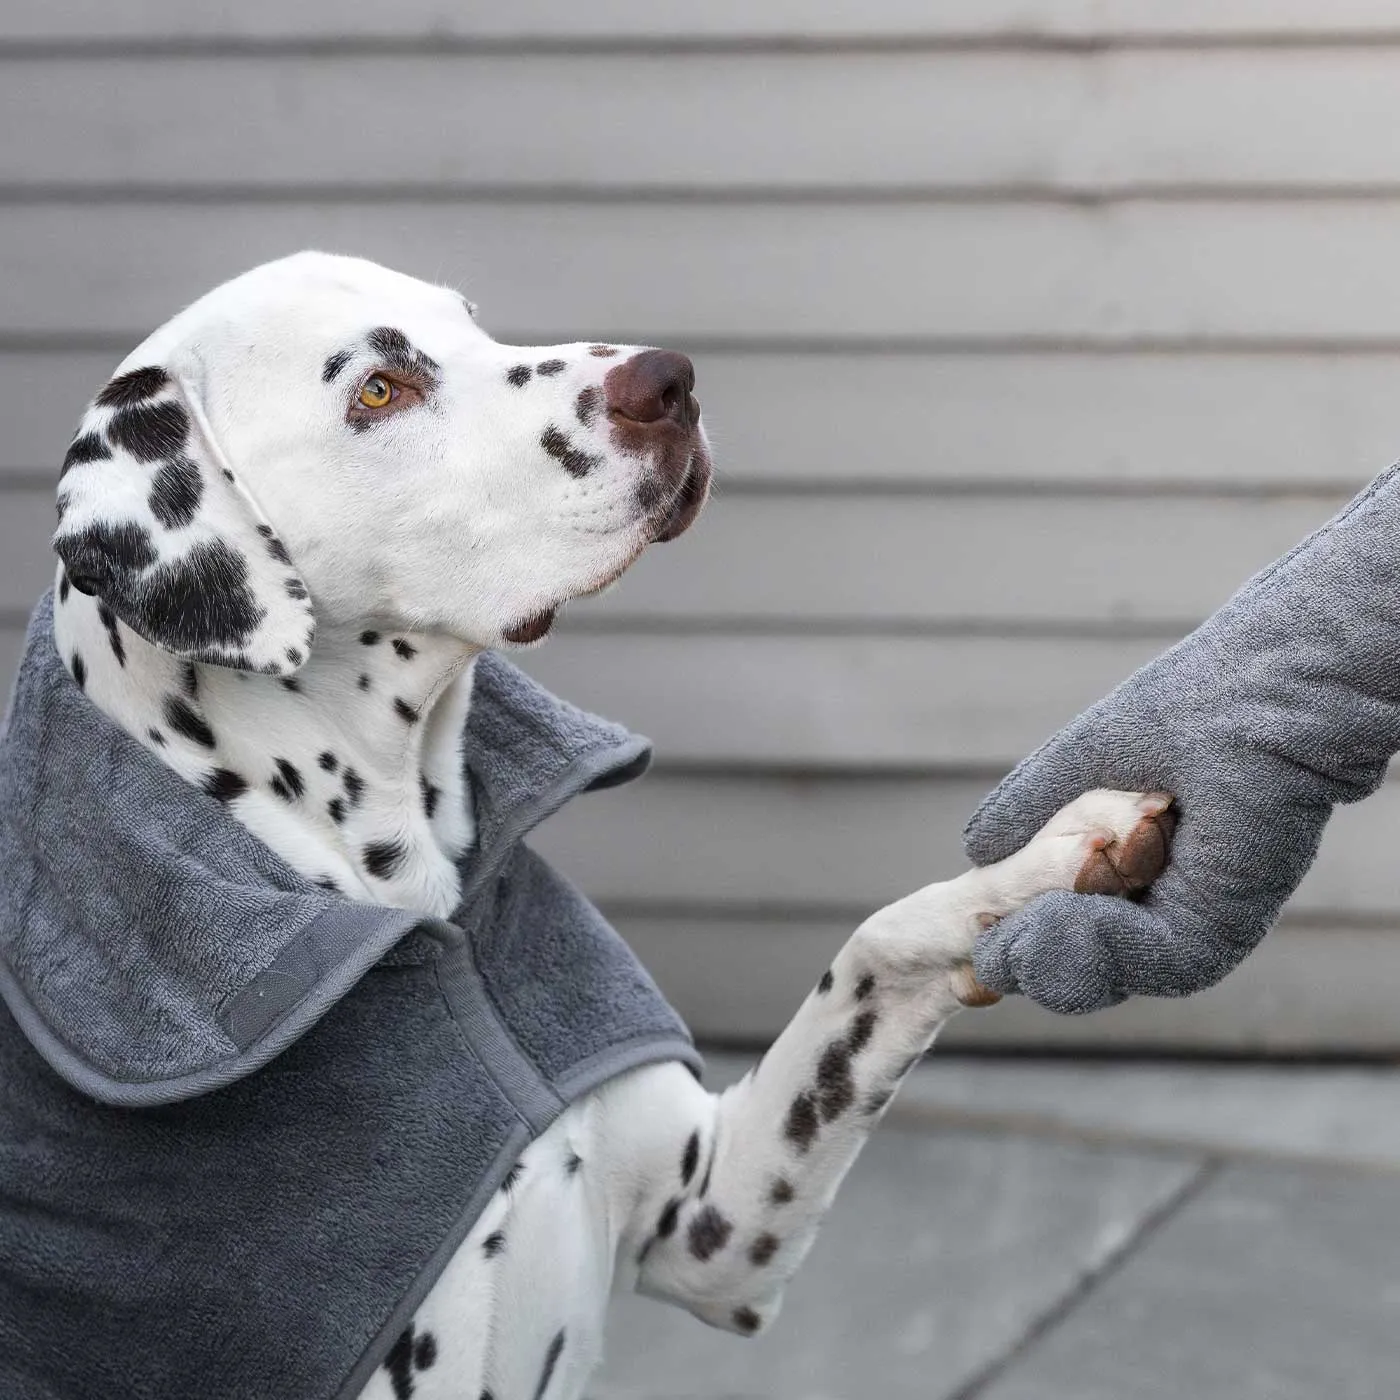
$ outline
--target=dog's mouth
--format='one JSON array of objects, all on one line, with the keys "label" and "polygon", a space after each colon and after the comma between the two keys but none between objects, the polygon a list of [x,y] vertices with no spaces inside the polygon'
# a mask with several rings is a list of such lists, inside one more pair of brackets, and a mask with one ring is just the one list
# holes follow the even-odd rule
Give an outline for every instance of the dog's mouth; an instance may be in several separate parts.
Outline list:
[{"label": "dog's mouth", "polygon": [[555,605],[530,616],[503,630],[502,635],[505,641],[513,644],[526,645],[542,640],[550,631],[556,619],[560,605]]},{"label": "dog's mouth", "polygon": [[[649,519],[647,536],[624,563],[570,597],[583,598],[601,593],[616,583],[639,558],[648,544],[670,542],[687,531],[699,516],[708,499],[713,473],[709,455],[702,440],[689,453],[687,466],[674,493]],[[504,640],[512,644],[527,645],[540,641],[549,634],[566,599],[519,620],[501,632]]]},{"label": "dog's mouth", "polygon": [[702,443],[697,443],[690,454],[689,462],[674,497],[653,527],[652,543],[670,542],[686,532],[699,516],[708,499],[713,473],[708,453]]}]

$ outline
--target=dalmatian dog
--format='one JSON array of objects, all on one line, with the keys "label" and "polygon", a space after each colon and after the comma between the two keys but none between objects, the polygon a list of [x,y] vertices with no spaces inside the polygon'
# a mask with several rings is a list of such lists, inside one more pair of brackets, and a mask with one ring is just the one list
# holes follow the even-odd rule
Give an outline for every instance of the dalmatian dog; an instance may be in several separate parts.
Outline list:
[{"label": "dalmatian dog", "polygon": [[[93,702],[185,779],[217,799],[301,874],[355,898],[446,917],[458,904],[457,860],[473,843],[473,810],[459,747],[479,652],[540,642],[564,603],[608,586],[651,544],[679,536],[702,510],[712,473],[689,361],[678,353],[605,343],[512,348],[490,339],[461,295],[359,260],[310,252],[267,264],[212,291],[154,333],[95,397],[67,454],[60,483],[55,638],[66,665]],[[679,1063],[641,1067],[572,1106],[528,1149],[364,1392],[368,1400],[577,1400],[600,1359],[608,1294],[619,1284],[683,1307],[709,1324],[749,1336],[767,1328],[840,1183],[903,1079],[953,1012],[991,1000],[969,970],[978,932],[1044,891],[1067,887],[1128,894],[1145,886],[1165,861],[1168,797],[1095,791],[1068,806],[1011,859],[920,890],[875,913],[856,930],[754,1072],[720,1096],[706,1091]]]}]

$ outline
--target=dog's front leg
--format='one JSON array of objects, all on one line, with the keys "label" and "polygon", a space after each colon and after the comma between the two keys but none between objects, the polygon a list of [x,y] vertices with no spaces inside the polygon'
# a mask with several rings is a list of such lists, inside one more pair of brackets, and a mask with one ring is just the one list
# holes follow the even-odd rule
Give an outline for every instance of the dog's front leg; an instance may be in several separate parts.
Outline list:
[{"label": "dog's front leg", "polygon": [[715,1098],[678,1073],[647,1109],[637,1106],[628,1116],[634,1124],[643,1118],[657,1130],[653,1172],[639,1193],[633,1236],[640,1292],[677,1302],[711,1324],[744,1333],[756,1333],[776,1314],[782,1289],[808,1251],[836,1190],[902,1080],[954,1011],[990,1000],[970,973],[973,943],[983,927],[1050,889],[1080,887],[1105,892],[1126,872],[1125,888],[1151,880],[1165,860],[1166,835],[1158,823],[1168,798],[1103,792],[1088,794],[1062,811],[1030,844],[1005,861],[926,888],[876,913],[857,930],[771,1049],[742,1082]]}]

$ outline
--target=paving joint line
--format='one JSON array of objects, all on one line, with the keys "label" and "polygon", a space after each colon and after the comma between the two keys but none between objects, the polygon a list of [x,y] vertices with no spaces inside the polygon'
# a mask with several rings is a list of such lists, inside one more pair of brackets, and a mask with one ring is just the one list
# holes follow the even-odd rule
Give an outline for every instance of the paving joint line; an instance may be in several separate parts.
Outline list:
[{"label": "paving joint line", "polygon": [[1161,1229],[1197,1198],[1218,1173],[1222,1164],[1217,1158],[1208,1157],[1198,1163],[1193,1173],[1161,1202],[1144,1214],[1134,1227],[1098,1261],[1089,1265],[1071,1285],[1028,1324],[1017,1339],[950,1393],[943,1400],[976,1400],[1074,1313],[1107,1281],[1115,1275],[1157,1235]]}]

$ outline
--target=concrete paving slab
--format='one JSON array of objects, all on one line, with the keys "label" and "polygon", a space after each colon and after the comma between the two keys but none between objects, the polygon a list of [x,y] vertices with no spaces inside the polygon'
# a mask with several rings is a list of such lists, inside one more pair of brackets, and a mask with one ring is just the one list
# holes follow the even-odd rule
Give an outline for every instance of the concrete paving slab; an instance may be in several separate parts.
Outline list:
[{"label": "concrete paving slab", "polygon": [[1228,1168],[1169,1220],[1116,1273],[1104,1278],[1060,1324],[1018,1357],[975,1400],[1324,1400],[1393,1400],[1400,1391],[1400,1181],[1387,1176],[1250,1166]]},{"label": "concrete paving slab", "polygon": [[982,1059],[934,1054],[910,1077],[897,1098],[892,1121],[905,1125],[920,1122],[1031,1132],[1061,1132],[1107,1144],[1172,1147],[1218,1154],[1289,1158],[1400,1169],[1400,1068],[1148,1064]]},{"label": "concrete paving slab", "polygon": [[767,1336],[750,1342],[712,1330],[676,1309],[631,1296],[617,1300],[608,1361],[591,1392],[598,1400],[720,1400],[939,1400],[1015,1345],[1050,1311],[1119,1253],[1144,1224],[1191,1185],[1200,1165],[1188,1156],[1108,1151],[1061,1142],[955,1132],[906,1133],[887,1129],[877,1135],[852,1172],[812,1254],[790,1289],[782,1315]]}]

